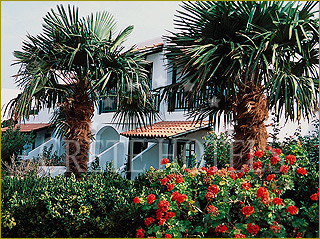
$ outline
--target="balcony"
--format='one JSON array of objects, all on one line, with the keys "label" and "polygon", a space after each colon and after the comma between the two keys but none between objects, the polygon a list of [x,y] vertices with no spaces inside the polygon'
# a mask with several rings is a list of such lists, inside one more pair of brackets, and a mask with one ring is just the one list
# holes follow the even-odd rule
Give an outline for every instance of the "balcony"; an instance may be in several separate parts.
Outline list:
[{"label": "balcony", "polygon": [[[110,94],[106,96],[100,98],[98,110],[99,114],[106,113],[116,112],[117,108],[117,95],[115,94]],[[154,106],[156,111],[159,112],[160,104],[160,93],[156,92],[153,93],[154,101]]]},{"label": "balcony", "polygon": [[198,108],[201,105],[203,105],[207,103],[209,99],[211,99],[214,95],[212,91],[213,90],[207,89],[206,90],[202,92],[194,98],[193,98],[191,102],[186,98],[188,94],[181,90],[175,91],[177,92],[172,92],[169,94],[168,105],[168,111],[171,112],[178,110],[186,110]]}]

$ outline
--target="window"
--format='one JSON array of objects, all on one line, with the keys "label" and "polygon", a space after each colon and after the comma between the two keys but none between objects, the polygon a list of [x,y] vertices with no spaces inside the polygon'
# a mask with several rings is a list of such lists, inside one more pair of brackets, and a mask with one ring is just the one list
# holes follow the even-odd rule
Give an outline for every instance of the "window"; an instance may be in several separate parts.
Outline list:
[{"label": "window", "polygon": [[29,111],[29,115],[38,115],[38,111],[39,112],[37,108],[34,107]]},{"label": "window", "polygon": [[117,92],[116,88],[113,88],[108,94],[100,98],[99,105],[98,110],[99,108],[99,114],[104,113],[115,112],[117,108]]},{"label": "window", "polygon": [[194,154],[195,156],[195,141],[188,141],[181,140],[177,141],[177,156],[178,158],[182,158],[184,164],[188,165],[186,166],[188,167],[193,156]]},{"label": "window", "polygon": [[148,148],[148,143],[142,140],[140,141],[134,141],[133,144],[133,157],[137,156],[137,155],[143,151]]},{"label": "window", "polygon": [[152,62],[146,66],[146,70],[148,71],[148,76],[150,89],[152,89],[152,85],[153,73],[153,64]]}]

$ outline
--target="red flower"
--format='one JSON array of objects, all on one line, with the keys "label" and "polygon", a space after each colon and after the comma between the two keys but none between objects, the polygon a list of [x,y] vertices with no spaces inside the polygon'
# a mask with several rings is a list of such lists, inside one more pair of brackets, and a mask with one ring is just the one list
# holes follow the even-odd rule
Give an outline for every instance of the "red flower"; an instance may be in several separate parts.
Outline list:
[{"label": "red flower", "polygon": [[263,150],[259,150],[255,152],[255,155],[257,158],[261,158],[263,156],[264,152]]},{"label": "red flower", "polygon": [[218,233],[223,233],[227,231],[227,227],[224,225],[218,225],[217,227],[216,225],[215,232]]},{"label": "red flower", "polygon": [[164,200],[163,200],[159,202],[158,207],[161,213],[162,212],[167,212],[169,209],[170,203],[168,201]]},{"label": "red flower", "polygon": [[184,202],[187,198],[188,197],[184,194],[180,195],[182,194],[180,194],[177,199],[177,202],[180,203]]},{"label": "red flower", "polygon": [[237,174],[235,172],[231,172],[229,175],[229,177],[233,179],[234,181],[237,177]]},{"label": "red flower", "polygon": [[273,203],[276,205],[284,205],[283,201],[284,200],[278,197],[277,197],[273,199]]},{"label": "red flower", "polygon": [[218,172],[218,168],[214,166],[210,167],[207,171],[206,169],[207,173],[207,174],[212,175],[216,174]]},{"label": "red flower", "polygon": [[212,215],[217,216],[219,215],[219,209],[216,207],[211,205],[210,204],[207,208],[208,213],[212,213]]},{"label": "red flower", "polygon": [[289,167],[286,165],[282,165],[280,168],[280,172],[287,173],[288,173]]},{"label": "red flower", "polygon": [[168,174],[166,177],[170,180],[172,180],[174,178],[174,174]]},{"label": "red flower", "polygon": [[295,163],[296,159],[297,158],[293,155],[287,155],[286,158],[286,163],[289,163],[289,165],[293,165]]},{"label": "red flower", "polygon": [[262,198],[261,199],[264,204],[267,204],[269,201],[269,193],[267,188],[261,187],[257,190],[256,195],[256,197],[258,198]]},{"label": "red flower", "polygon": [[166,219],[162,218],[160,218],[158,225],[160,226],[164,224],[166,221]]},{"label": "red flower", "polygon": [[133,199],[134,203],[135,204],[139,204],[140,203],[140,199],[137,197],[136,197]]},{"label": "red flower", "polygon": [[315,193],[310,196],[311,200],[316,201],[320,200],[319,199],[319,192],[317,193]]},{"label": "red flower", "polygon": [[296,206],[288,206],[288,209],[287,207],[286,212],[291,213],[289,214],[293,215],[298,213],[298,210]]},{"label": "red flower", "polygon": [[278,222],[274,221],[273,224],[274,225],[270,225],[270,229],[275,233],[278,233],[280,231],[281,227],[282,226],[279,226]]},{"label": "red flower", "polygon": [[145,229],[144,231],[141,227],[140,229],[137,229],[137,232],[136,237],[139,238],[143,238],[144,237]]},{"label": "red flower", "polygon": [[167,212],[165,216],[165,218],[166,220],[175,216],[175,213],[173,212]]},{"label": "red flower", "polygon": [[147,197],[147,203],[150,204],[151,204],[155,201],[156,197],[154,194],[149,194]]},{"label": "red flower", "polygon": [[268,181],[274,180],[276,177],[276,175],[274,174],[269,174],[266,179]]},{"label": "red flower", "polygon": [[306,169],[305,169],[302,167],[301,167],[297,169],[297,173],[301,175],[306,175],[307,173]]},{"label": "red flower", "polygon": [[174,188],[174,185],[170,183],[167,185],[167,190],[170,191]]},{"label": "red flower", "polygon": [[277,149],[273,148],[275,149],[272,149],[272,153],[275,155],[280,155],[282,152],[282,150],[278,148]]},{"label": "red flower", "polygon": [[244,176],[244,173],[240,172],[238,172],[237,175],[238,178],[240,178]]},{"label": "red flower", "polygon": [[261,161],[257,161],[253,163],[253,167],[255,170],[260,169],[262,169],[262,162]]},{"label": "red flower", "polygon": [[215,197],[215,195],[210,191],[206,193],[206,196],[207,200],[211,200],[210,199]]},{"label": "red flower", "polygon": [[280,163],[280,157],[276,155],[272,157],[271,157],[270,161],[271,165],[276,165],[279,161]]},{"label": "red flower", "polygon": [[241,211],[242,213],[243,214],[247,217],[251,215],[251,214],[255,212],[254,208],[251,206],[246,206],[244,207],[243,207]]},{"label": "red flower", "polygon": [[234,238],[246,238],[246,236],[244,234],[240,233],[236,234],[235,234]]},{"label": "red flower", "polygon": [[184,182],[183,175],[177,175],[176,178],[176,183],[178,184]]},{"label": "red flower", "polygon": [[251,223],[250,222],[247,226],[247,230],[249,233],[254,235],[258,233],[259,231],[259,226],[258,225],[254,225]]},{"label": "red flower", "polygon": [[219,190],[219,187],[216,185],[210,185],[207,190],[208,191],[210,191],[214,194],[218,194]]},{"label": "red flower", "polygon": [[189,172],[192,171],[188,168],[184,169],[185,172]]},{"label": "red flower", "polygon": [[158,181],[162,182],[161,183],[161,185],[164,185],[170,180],[166,177]]},{"label": "red flower", "polygon": [[157,211],[156,209],[156,217],[158,220],[163,217],[164,213],[161,212],[159,208]]},{"label": "red flower", "polygon": [[248,190],[251,186],[251,184],[246,182],[242,184],[241,187],[246,190]]},{"label": "red flower", "polygon": [[173,202],[174,201],[176,201],[181,194],[178,192],[176,191],[171,194]]},{"label": "red flower", "polygon": [[272,148],[273,147],[268,146],[267,145],[266,150],[270,151]]},{"label": "red flower", "polygon": [[165,238],[171,238],[173,237],[169,234],[165,234]]},{"label": "red flower", "polygon": [[301,236],[301,232],[297,232],[297,234],[296,238],[303,238]]},{"label": "red flower", "polygon": [[144,223],[145,223],[146,226],[149,227],[151,223],[152,224],[155,220],[155,219],[151,217],[147,218],[146,218]]},{"label": "red flower", "polygon": [[168,163],[171,161],[167,158],[163,158],[162,160],[161,158],[160,164],[163,165]]}]

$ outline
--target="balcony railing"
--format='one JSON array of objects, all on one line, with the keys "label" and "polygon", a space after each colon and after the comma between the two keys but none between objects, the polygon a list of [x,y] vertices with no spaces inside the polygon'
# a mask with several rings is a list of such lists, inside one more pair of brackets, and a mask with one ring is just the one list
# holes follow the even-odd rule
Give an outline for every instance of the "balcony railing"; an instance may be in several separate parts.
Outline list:
[{"label": "balcony railing", "polygon": [[[107,113],[116,112],[117,108],[117,95],[115,94],[110,94],[106,96],[100,98],[98,110],[100,115],[102,113]],[[156,111],[159,112],[160,106],[160,93],[155,92],[154,94],[153,92],[154,102],[154,106]]]},{"label": "balcony railing", "polygon": [[168,103],[168,107],[169,111],[181,110],[185,110],[197,108],[207,102],[214,95],[210,89],[208,89],[205,91],[200,93],[200,94],[193,98],[191,102],[187,99],[187,93],[184,92],[180,90],[171,93],[169,97]]}]

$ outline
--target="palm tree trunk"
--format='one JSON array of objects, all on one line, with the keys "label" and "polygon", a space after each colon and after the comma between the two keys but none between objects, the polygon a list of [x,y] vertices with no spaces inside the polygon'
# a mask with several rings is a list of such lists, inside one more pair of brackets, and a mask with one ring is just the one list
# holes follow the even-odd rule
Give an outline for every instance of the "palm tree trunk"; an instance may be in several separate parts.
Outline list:
[{"label": "palm tree trunk", "polygon": [[69,130],[66,134],[65,138],[66,160],[66,167],[67,169],[65,175],[67,177],[74,173],[76,178],[80,179],[82,174],[86,174],[87,172],[88,155],[90,147],[91,135],[91,119],[92,119],[94,110],[93,103],[86,91],[82,92],[78,92],[72,96],[61,106],[66,116],[66,122],[69,127]]},{"label": "palm tree trunk", "polygon": [[267,144],[268,134],[266,128],[265,122],[268,118],[268,110],[267,97],[262,93],[261,86],[257,86],[253,84],[249,84],[241,90],[237,103],[234,108],[234,115],[235,123],[234,130],[235,134],[234,138],[235,140],[234,144],[233,157],[233,166],[239,170],[243,164],[248,164],[248,160],[247,156],[253,149],[255,146],[255,150],[265,150]]}]

